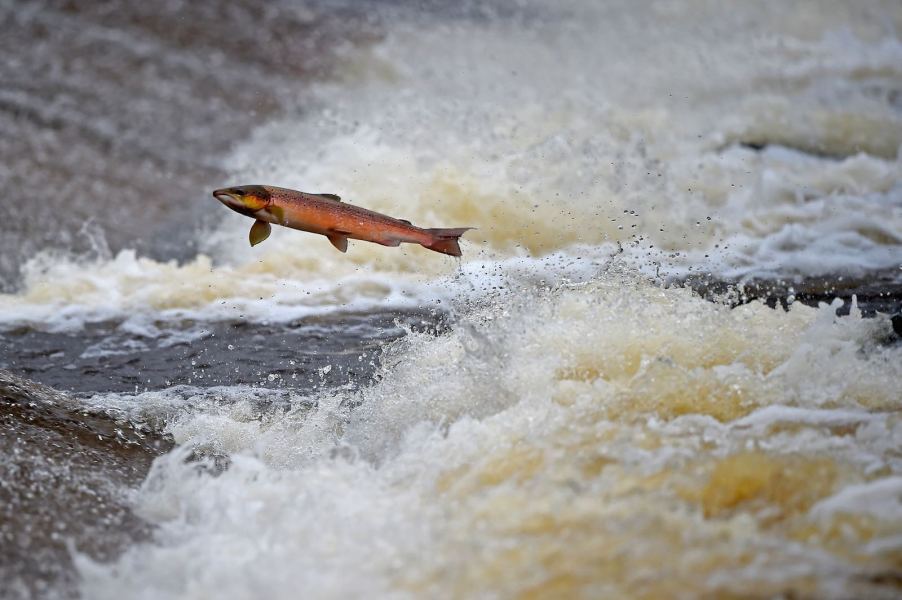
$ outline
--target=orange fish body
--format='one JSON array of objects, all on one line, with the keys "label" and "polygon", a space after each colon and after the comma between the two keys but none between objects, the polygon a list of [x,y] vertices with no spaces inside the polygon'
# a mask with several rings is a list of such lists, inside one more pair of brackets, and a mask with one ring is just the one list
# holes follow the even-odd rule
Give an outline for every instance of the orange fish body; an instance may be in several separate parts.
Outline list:
[{"label": "orange fish body", "polygon": [[331,194],[312,194],[279,187],[256,185],[247,185],[213,191],[214,197],[233,210],[256,220],[248,236],[252,246],[261,242],[269,236],[271,230],[270,223],[326,236],[339,251],[346,252],[348,238],[372,242],[386,246],[397,246],[401,243],[415,243],[434,251],[454,256],[461,256],[458,240],[462,234],[472,228],[438,229],[427,229],[414,226],[410,222],[342,202],[338,196]]}]

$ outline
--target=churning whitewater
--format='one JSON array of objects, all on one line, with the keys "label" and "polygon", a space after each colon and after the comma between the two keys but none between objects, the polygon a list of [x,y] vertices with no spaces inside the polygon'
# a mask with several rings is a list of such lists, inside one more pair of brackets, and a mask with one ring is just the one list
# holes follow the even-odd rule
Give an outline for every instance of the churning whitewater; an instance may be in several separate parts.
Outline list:
[{"label": "churning whitewater", "polygon": [[222,186],[254,181],[295,189],[328,190],[360,206],[418,223],[475,225],[461,241],[462,260],[410,246],[391,248],[352,242],[344,255],[323,238],[276,227],[265,245],[247,248],[247,219],[232,214],[195,232],[200,253],[185,262],[154,260],[130,249],[89,259],[43,253],[25,262],[17,292],[0,295],[0,330],[77,335],[101,324],[117,331],[97,352],[114,354],[139,341],[199,339],[212,324],[237,321],[274,327],[329,314],[423,309],[442,315],[438,331],[415,330],[378,348],[373,381],[306,390],[286,381],[278,390],[244,385],[190,385],[87,394],[83,404],[172,437],[175,447],[159,457],[128,501],[153,532],[108,561],[71,549],[84,598],[607,597],[897,597],[902,559],[902,349],[888,314],[865,319],[856,304],[805,306],[788,296],[785,310],[746,300],[737,289],[706,300],[680,283],[698,276],[726,284],[778,280],[790,289],[814,278],[856,286],[876,279],[902,285],[902,10],[895,2],[767,2],[726,6],[702,1],[573,2],[499,4],[475,15],[411,13],[383,8],[387,28],[380,40],[343,48],[336,76],[298,87],[297,106],[258,126],[222,165],[235,178]]},{"label": "churning whitewater", "polygon": [[[111,598],[128,589],[134,597],[294,597],[299,589],[313,597],[380,596],[468,597],[491,590],[501,596],[563,596],[776,595],[791,589],[805,596],[880,595],[882,577],[896,568],[902,519],[898,407],[902,349],[881,344],[890,331],[886,319],[836,318],[831,309],[795,306],[787,314],[756,304],[731,309],[699,299],[686,290],[665,290],[621,273],[473,310],[445,337],[411,334],[390,350],[379,383],[356,392],[330,391],[313,398],[298,398],[289,412],[261,419],[239,390],[234,403],[172,419],[167,426],[181,448],[158,460],[137,496],[139,514],[160,525],[153,543],[131,549],[113,566],[80,563],[88,597]],[[185,461],[198,448],[209,456],[230,456],[230,468],[217,476],[211,464]],[[157,411],[160,394],[137,396],[134,410]]]}]

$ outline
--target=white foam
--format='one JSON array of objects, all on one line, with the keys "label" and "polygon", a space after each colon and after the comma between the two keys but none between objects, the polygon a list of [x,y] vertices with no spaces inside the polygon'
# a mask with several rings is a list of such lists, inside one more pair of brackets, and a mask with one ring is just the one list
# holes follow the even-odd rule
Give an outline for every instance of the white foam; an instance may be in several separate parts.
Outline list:
[{"label": "white foam", "polygon": [[[265,417],[226,387],[206,410],[186,411],[168,425],[183,449],[158,460],[136,500],[139,512],[158,526],[154,541],[131,549],[111,567],[78,558],[86,596],[103,598],[127,590],[132,597],[251,597],[262,592],[273,598],[292,598],[300,588],[315,597],[438,595],[470,595],[486,588],[510,595],[569,572],[556,562],[537,572],[543,554],[507,554],[528,536],[530,547],[560,553],[569,565],[611,547],[627,565],[614,571],[589,571],[593,587],[623,594],[645,589],[649,581],[635,574],[673,569],[717,589],[749,590],[770,581],[777,588],[814,577],[824,595],[845,593],[862,569],[815,542],[788,542],[783,529],[765,527],[766,511],[738,508],[734,518],[703,518],[693,501],[672,490],[706,486],[707,461],[755,448],[777,464],[787,456],[832,461],[853,487],[871,465],[902,473],[892,441],[902,426],[893,413],[899,405],[900,347],[877,348],[871,341],[889,326],[887,321],[835,316],[833,308],[794,307],[789,313],[754,304],[732,310],[701,300],[685,290],[668,290],[611,271],[598,278],[515,300],[489,301],[465,314],[459,326],[438,338],[412,333],[392,347],[375,384],[361,390],[327,390],[283,413]],[[233,463],[217,476],[184,458],[190,449],[229,454]],[[748,404],[731,424],[713,419],[737,391]],[[891,551],[867,537],[845,543],[881,562]],[[798,431],[774,431],[765,425],[790,422],[818,425]],[[674,419],[670,411],[683,403],[688,415]],[[753,553],[755,568],[733,557]],[[839,426],[856,428],[853,436],[830,431]],[[855,351],[835,350],[839,339]],[[805,393],[798,380],[819,393]],[[852,503],[825,501],[853,509]]]},{"label": "white foam", "polygon": [[852,425],[882,420],[882,416],[863,411],[836,410],[822,409],[816,410],[794,407],[774,405],[766,407],[755,411],[747,416],[737,420],[732,424],[736,427],[743,428],[750,427],[758,429],[762,429],[776,425],[796,423],[817,426],[828,426]]},{"label": "white foam", "polygon": [[[811,510],[812,515],[818,518],[828,518],[838,513],[870,515],[878,519],[890,522],[902,522],[902,477],[895,476],[875,480],[864,484],[848,486],[836,494],[816,504]],[[898,537],[894,543],[896,549],[901,548]]]}]

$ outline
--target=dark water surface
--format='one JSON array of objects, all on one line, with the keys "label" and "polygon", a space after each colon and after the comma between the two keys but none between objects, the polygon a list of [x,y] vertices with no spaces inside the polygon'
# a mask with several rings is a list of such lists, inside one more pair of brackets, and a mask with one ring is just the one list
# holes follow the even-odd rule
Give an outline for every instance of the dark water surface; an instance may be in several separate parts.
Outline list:
[{"label": "dark water surface", "polygon": [[[384,344],[404,335],[406,330],[434,330],[442,315],[423,311],[321,316],[287,324],[267,325],[242,322],[187,323],[169,324],[158,338],[148,338],[119,330],[116,323],[94,324],[77,333],[49,333],[23,329],[0,333],[0,367],[46,385],[69,392],[135,392],[184,385],[202,386],[247,385],[270,387],[299,387],[309,390],[317,387],[356,384],[365,381]],[[336,366],[320,376],[313,376],[329,365]]]}]

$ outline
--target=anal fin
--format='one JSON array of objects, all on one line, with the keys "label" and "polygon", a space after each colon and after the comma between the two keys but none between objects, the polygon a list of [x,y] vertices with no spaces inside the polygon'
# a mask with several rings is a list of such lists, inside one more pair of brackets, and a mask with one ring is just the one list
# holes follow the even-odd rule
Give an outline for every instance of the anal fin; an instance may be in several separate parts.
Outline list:
[{"label": "anal fin", "polygon": [[271,232],[271,227],[270,223],[263,221],[257,219],[250,229],[249,236],[250,245],[255,246],[268,238]]},{"label": "anal fin", "polygon": [[335,232],[327,235],[328,239],[336,249],[343,253],[347,252],[348,242],[348,238],[341,233]]}]

